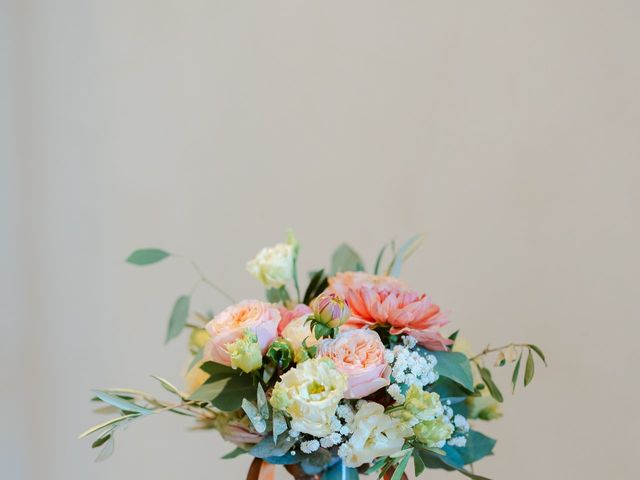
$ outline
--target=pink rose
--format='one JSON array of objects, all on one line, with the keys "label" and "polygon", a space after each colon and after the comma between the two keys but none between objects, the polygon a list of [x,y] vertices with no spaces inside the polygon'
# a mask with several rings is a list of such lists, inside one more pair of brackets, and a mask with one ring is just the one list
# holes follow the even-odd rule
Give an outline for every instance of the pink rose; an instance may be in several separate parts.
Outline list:
[{"label": "pink rose", "polygon": [[230,366],[231,362],[227,346],[242,337],[247,329],[256,334],[263,354],[264,355],[277,335],[277,331],[281,316],[277,308],[271,304],[255,300],[246,300],[225,309],[217,315],[205,326],[211,336],[204,350],[204,359],[225,365]]},{"label": "pink rose", "polygon": [[385,359],[385,348],[376,332],[366,329],[353,329],[339,333],[335,339],[325,339],[318,344],[317,356],[331,359],[339,370],[347,376],[348,384],[347,390],[344,395],[345,398],[362,398],[388,385],[390,370]]}]

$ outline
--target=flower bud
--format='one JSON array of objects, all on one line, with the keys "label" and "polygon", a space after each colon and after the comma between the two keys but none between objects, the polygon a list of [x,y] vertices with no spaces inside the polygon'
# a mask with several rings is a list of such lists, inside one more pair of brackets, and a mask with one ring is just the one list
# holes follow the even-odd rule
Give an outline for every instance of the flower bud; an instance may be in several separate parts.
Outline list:
[{"label": "flower bud", "polygon": [[194,329],[191,333],[189,340],[189,346],[190,350],[194,353],[199,351],[205,346],[208,341],[210,337],[209,333],[206,329],[202,328],[203,329]]},{"label": "flower bud", "polygon": [[330,328],[336,328],[342,325],[350,318],[351,312],[344,298],[334,293],[322,293],[312,301],[310,306],[313,312],[315,321]]},{"label": "flower bud", "polygon": [[262,367],[262,354],[260,345],[256,334],[247,329],[243,337],[228,345],[227,349],[229,353],[232,368],[239,368],[245,372],[249,373]]},{"label": "flower bud", "polygon": [[425,421],[420,423],[414,427],[414,433],[418,441],[430,447],[442,447],[445,441],[452,436],[454,429],[453,424],[449,423],[443,415],[433,420]]},{"label": "flower bud", "polygon": [[256,257],[247,263],[247,270],[268,288],[278,288],[289,282],[293,277],[293,273],[295,253],[295,246],[290,244],[281,243],[269,248],[263,248],[256,256]]}]

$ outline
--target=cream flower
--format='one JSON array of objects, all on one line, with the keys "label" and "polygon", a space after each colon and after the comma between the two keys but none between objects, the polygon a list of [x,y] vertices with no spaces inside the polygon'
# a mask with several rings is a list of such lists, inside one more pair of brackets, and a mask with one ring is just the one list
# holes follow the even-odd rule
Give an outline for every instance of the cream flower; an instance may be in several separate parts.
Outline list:
[{"label": "cream flower", "polygon": [[354,432],[347,443],[340,447],[338,453],[343,459],[347,466],[354,468],[366,463],[370,463],[376,458],[397,453],[402,449],[405,439],[412,435],[412,429],[400,420],[385,414],[383,405],[373,402],[366,402],[360,407],[350,425]]},{"label": "cream flower", "polygon": [[388,385],[390,370],[385,359],[385,347],[377,333],[370,330],[364,329],[360,330],[349,330],[341,333],[334,339],[326,339],[320,342],[316,356],[329,358],[335,363],[337,368],[348,377],[348,388],[345,394],[345,398],[362,398]]},{"label": "cream flower", "polygon": [[256,256],[256,257],[247,263],[247,269],[251,275],[255,277],[266,286],[272,288],[277,288],[283,286],[292,279],[293,273],[293,266],[295,246],[291,244],[281,243],[269,248],[263,248]]},{"label": "cream flower", "polygon": [[271,405],[277,410],[284,410],[291,418],[291,429],[318,437],[323,437],[328,435],[332,432],[331,423],[339,402],[342,398],[347,387],[347,381],[345,376],[337,370],[333,362],[327,359],[318,358],[305,361],[282,375],[280,382],[274,387],[270,401]]},{"label": "cream flower", "polygon": [[294,359],[296,363],[300,363],[308,358],[303,347],[303,341],[309,347],[319,343],[311,331],[309,324],[304,324],[311,314],[310,308],[306,305],[300,304],[291,310],[281,309],[282,319],[278,327],[278,331],[280,336],[289,342],[294,352]]}]

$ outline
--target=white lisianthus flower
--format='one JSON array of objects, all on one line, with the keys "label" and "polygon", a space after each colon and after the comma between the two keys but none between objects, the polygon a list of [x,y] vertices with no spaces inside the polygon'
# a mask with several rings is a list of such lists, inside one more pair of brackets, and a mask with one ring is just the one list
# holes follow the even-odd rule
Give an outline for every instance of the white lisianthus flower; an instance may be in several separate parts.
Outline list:
[{"label": "white lisianthus flower", "polygon": [[269,248],[263,248],[255,257],[247,263],[247,269],[249,273],[255,277],[267,287],[272,288],[278,288],[289,282],[293,276],[293,268],[295,245],[285,243],[281,243]]},{"label": "white lisianthus flower", "polygon": [[271,405],[277,410],[285,411],[291,418],[291,429],[321,438],[331,434],[332,430],[331,423],[339,403],[342,398],[347,387],[347,381],[345,375],[338,371],[331,360],[323,358],[316,358],[301,363],[284,374],[274,388],[270,400]]},{"label": "white lisianthus flower", "polygon": [[412,429],[398,418],[393,418],[385,414],[383,405],[373,402],[366,402],[358,410],[350,426],[354,432],[348,442],[342,445],[338,451],[339,456],[341,456],[348,467],[354,468],[366,463],[370,463],[376,458],[396,453],[402,449],[405,439],[413,434]]}]

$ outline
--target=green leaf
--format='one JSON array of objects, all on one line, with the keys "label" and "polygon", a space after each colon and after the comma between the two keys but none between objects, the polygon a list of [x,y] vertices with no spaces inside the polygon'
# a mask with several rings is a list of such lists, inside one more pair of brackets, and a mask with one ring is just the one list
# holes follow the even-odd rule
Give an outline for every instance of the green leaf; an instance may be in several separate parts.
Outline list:
[{"label": "green leaf", "polygon": [[491,372],[486,368],[482,367],[478,365],[478,369],[482,379],[485,384],[489,390],[489,392],[494,399],[499,402],[503,402],[503,398],[502,394],[497,386],[494,382],[492,378]]},{"label": "green leaf", "polygon": [[470,391],[474,390],[473,376],[471,372],[469,359],[463,353],[447,351],[430,351],[421,347],[417,347],[418,351],[421,355],[432,355],[436,357],[437,361],[435,369],[440,376],[448,378],[454,381]]},{"label": "green leaf", "polygon": [[94,392],[99,399],[108,404],[118,408],[123,411],[128,412],[133,412],[141,414],[146,415],[153,413],[151,409],[146,408],[126,400],[118,396],[112,395],[103,391],[95,390]]},{"label": "green leaf", "polygon": [[106,431],[106,435],[102,435],[99,437],[92,443],[91,448],[97,448],[101,446],[105,443],[111,438],[112,434],[112,430],[111,430],[107,432]]},{"label": "green leaf", "polygon": [[191,400],[209,402],[214,406],[224,411],[231,411],[236,410],[241,407],[243,399],[251,400],[255,400],[256,396],[256,390],[250,376],[244,375],[238,375],[210,383],[206,383],[193,392],[189,398]]},{"label": "green leaf", "polygon": [[414,463],[414,468],[415,476],[418,477],[425,469],[425,465],[417,449],[414,449],[413,455]]},{"label": "green leaf", "polygon": [[304,294],[303,303],[308,305],[310,301],[326,288],[327,282],[326,276],[324,274],[324,268],[310,274],[310,282]]},{"label": "green leaf", "polygon": [[259,411],[254,404],[243,398],[241,404],[243,410],[252,424],[255,429],[258,433],[264,433],[266,430],[266,424],[265,419],[261,416]]},{"label": "green leaf", "polygon": [[207,383],[209,383],[239,375],[239,372],[228,366],[209,361],[201,365],[199,368],[210,375],[209,379],[207,379]]},{"label": "green leaf", "polygon": [[369,475],[381,469],[387,461],[388,457],[383,457],[379,459],[376,462],[368,468],[365,475]]},{"label": "green leaf", "polygon": [[423,235],[419,234],[412,237],[399,247],[387,270],[387,274],[395,277],[399,276],[404,261],[410,257],[420,245],[424,239]]},{"label": "green leaf", "polygon": [[277,442],[278,436],[286,431],[288,427],[286,420],[284,416],[281,412],[274,411],[272,423],[273,425],[272,430],[274,443]]},{"label": "green leaf", "polygon": [[327,470],[322,477],[322,480],[358,480],[359,476],[357,469],[346,467],[346,465],[340,460]]},{"label": "green leaf", "polygon": [[141,414],[133,413],[114,418],[100,424],[94,426],[90,428],[84,432],[80,434],[78,438],[81,439],[104,428],[114,425],[120,422],[127,421],[130,419],[141,416],[139,415]]},{"label": "green leaf", "polygon": [[237,457],[243,454],[248,453],[247,451],[239,447],[235,448],[235,449],[221,457],[223,459],[232,459]]},{"label": "green leaf", "polygon": [[464,465],[475,463],[485,457],[492,454],[494,448],[496,443],[496,440],[474,430],[470,430],[467,436],[467,442],[465,447],[446,447],[448,455],[451,449],[453,449],[457,451],[462,459]]},{"label": "green leaf", "polygon": [[139,249],[130,254],[126,261],[126,262],[137,265],[142,266],[151,264],[156,263],[170,256],[170,253],[160,249],[150,248],[146,249]]},{"label": "green leaf", "polygon": [[331,274],[334,275],[339,272],[352,271],[364,271],[364,264],[360,257],[350,246],[345,243],[339,246],[333,254],[332,259]]},{"label": "green leaf", "polygon": [[512,376],[512,393],[515,393],[515,391],[519,374],[521,363],[523,352],[521,352],[519,357],[515,365]]},{"label": "green leaf", "polygon": [[381,262],[385,252],[388,245],[384,245],[381,249],[376,259],[374,269],[374,275],[378,275],[380,268]]},{"label": "green leaf", "polygon": [[290,300],[290,296],[285,286],[282,286],[277,288],[270,288],[266,290],[266,296],[267,300],[271,303],[276,303],[283,302]]},{"label": "green leaf", "polygon": [[545,366],[547,366],[547,362],[544,354],[541,349],[537,346],[532,344],[528,344],[528,347],[534,351],[542,360]]},{"label": "green leaf", "polygon": [[524,383],[525,388],[533,379],[535,371],[535,366],[532,352],[533,351],[529,350],[525,367]]},{"label": "green leaf", "polygon": [[296,439],[291,438],[286,435],[281,435],[275,443],[272,436],[267,436],[261,441],[250,449],[249,453],[253,456],[259,458],[278,457],[283,456],[286,454],[296,441]]},{"label": "green leaf", "polygon": [[113,454],[115,445],[114,438],[112,435],[104,445],[102,449],[96,458],[96,462],[100,462],[105,460]]},{"label": "green leaf", "polygon": [[169,392],[177,395],[181,397],[182,397],[182,393],[173,385],[168,381],[158,376],[152,375],[151,376],[151,377],[159,381],[162,387]]},{"label": "green leaf", "polygon": [[170,318],[166,339],[166,343],[179,335],[185,326],[188,318],[190,306],[190,297],[186,295],[181,295],[174,304]]},{"label": "green leaf", "polygon": [[262,386],[262,385],[258,384],[256,393],[257,403],[258,409],[262,418],[266,420],[269,418],[269,404],[268,406],[266,395]]},{"label": "green leaf", "polygon": [[403,474],[406,469],[408,462],[412,455],[414,449],[410,449],[400,462],[391,478],[391,480],[400,480]]}]

